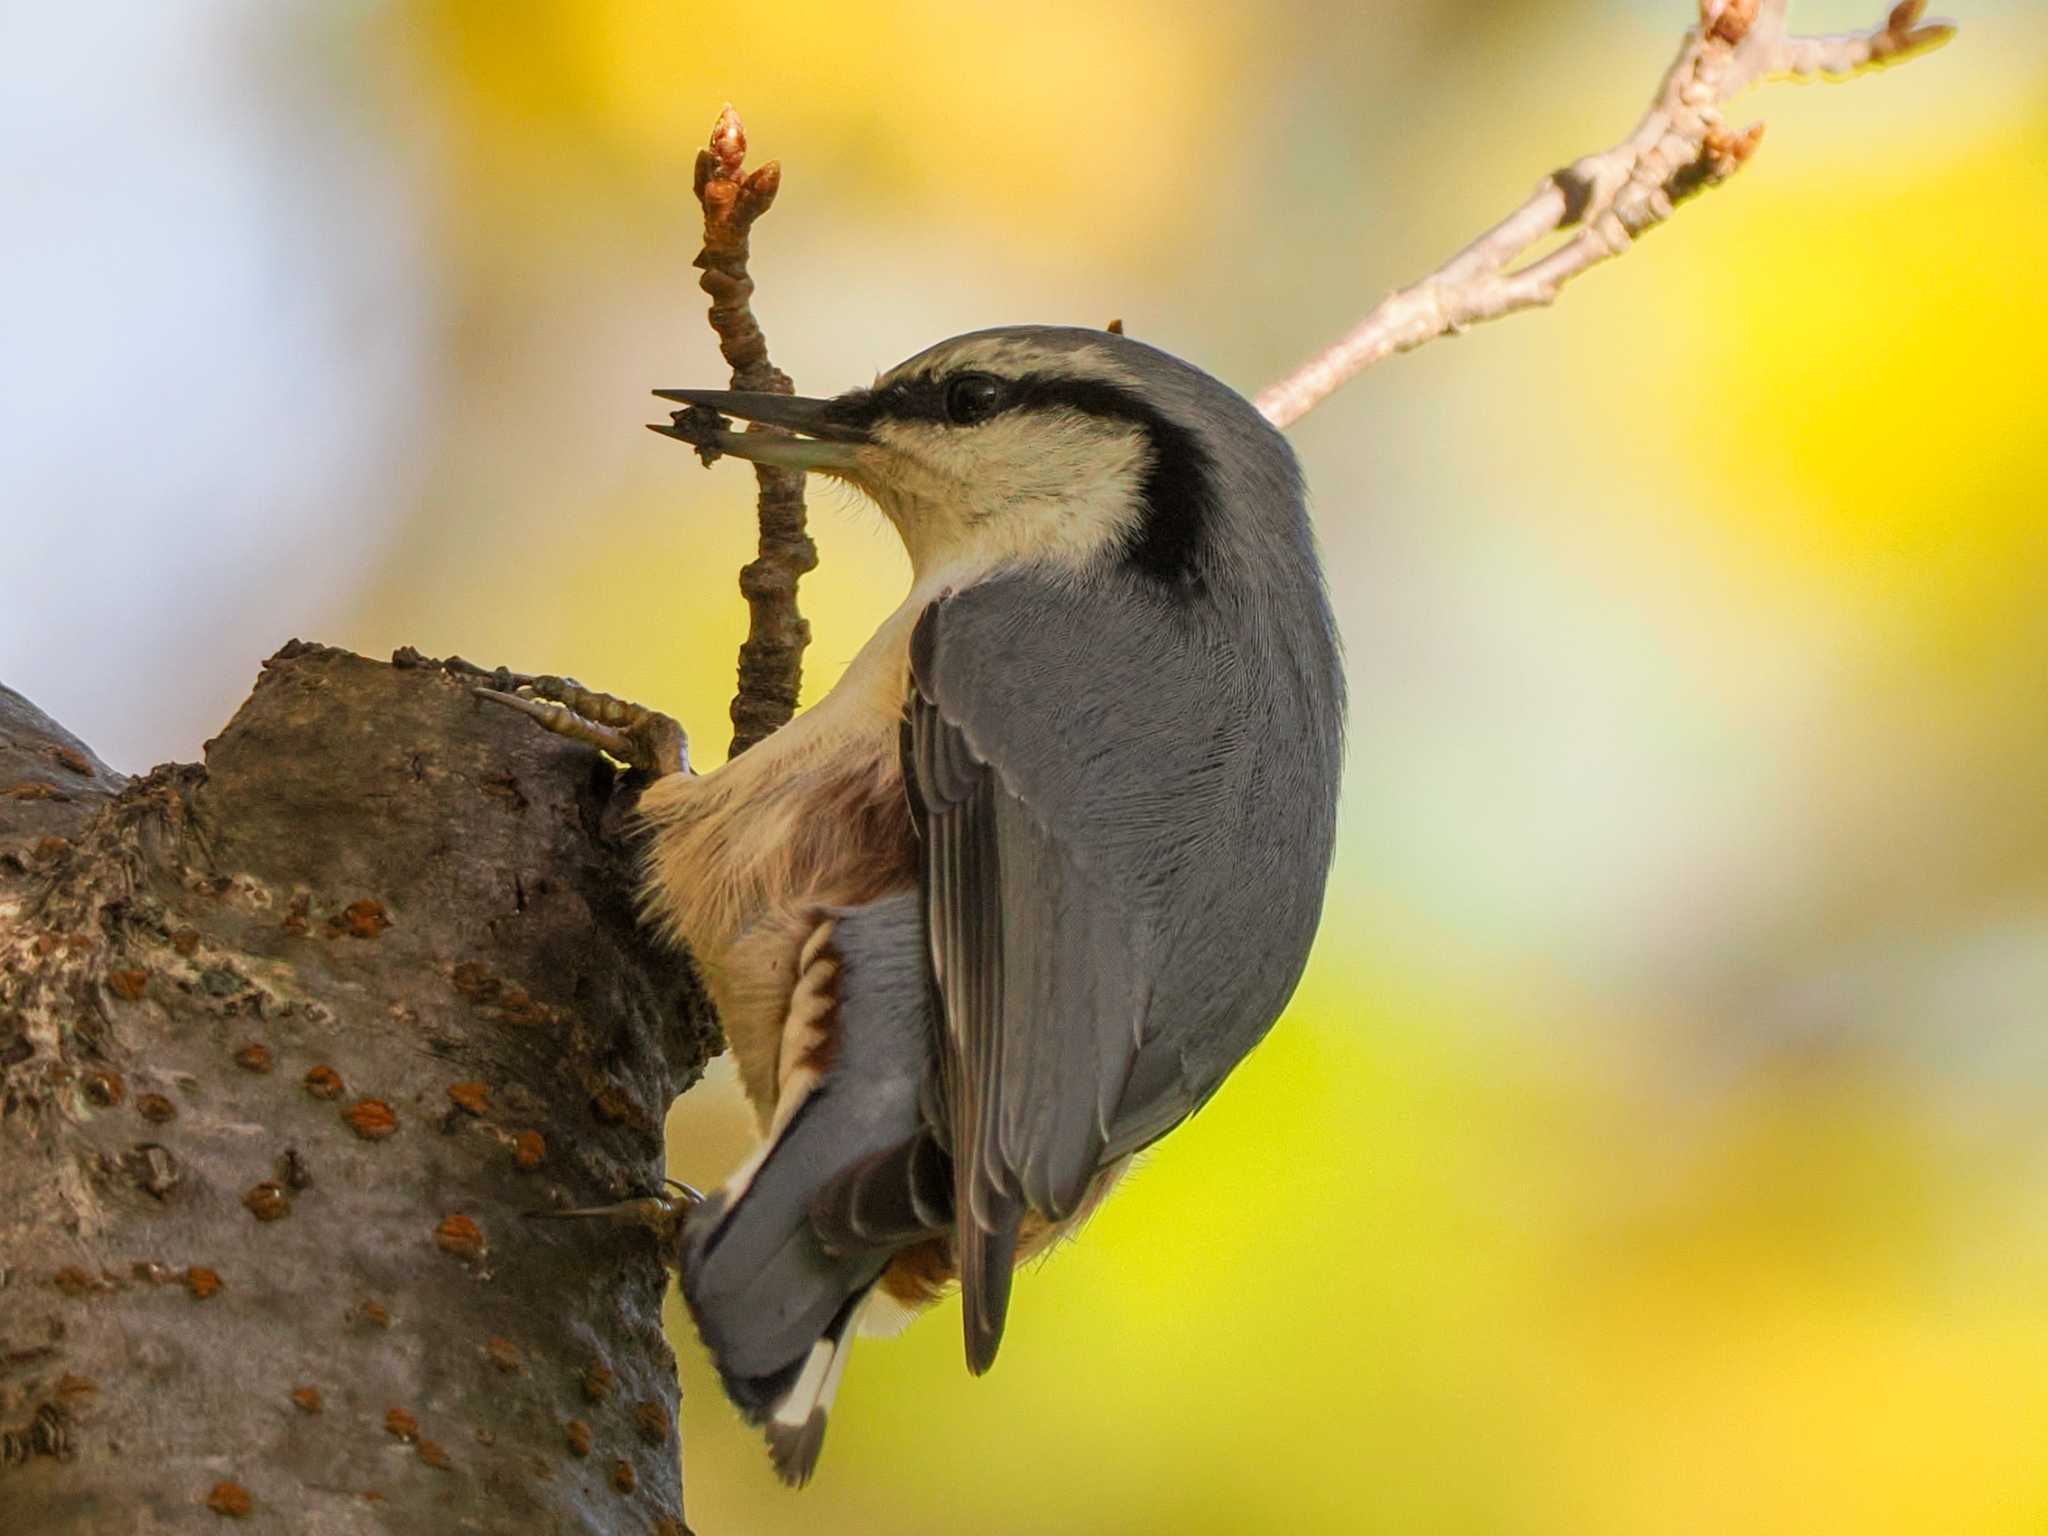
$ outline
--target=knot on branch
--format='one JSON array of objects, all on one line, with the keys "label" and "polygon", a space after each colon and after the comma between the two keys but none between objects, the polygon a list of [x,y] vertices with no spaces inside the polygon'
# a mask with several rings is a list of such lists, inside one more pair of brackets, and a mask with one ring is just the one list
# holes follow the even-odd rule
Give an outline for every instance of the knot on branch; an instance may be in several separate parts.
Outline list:
[{"label": "knot on branch", "polygon": [[1732,45],[1740,43],[1748,33],[1758,14],[1761,0],[1701,0],[1701,27],[1703,37]]},{"label": "knot on branch", "polygon": [[745,172],[746,135],[738,114],[729,104],[722,110],[706,147],[698,152],[692,184],[704,216],[704,243],[694,263],[703,273],[699,284],[712,300],[711,321],[736,389],[791,393],[791,380],[769,363],[766,338],[749,308],[754,286],[747,269],[751,225],[772,206],[782,179],[779,164],[773,161],[749,173]]}]

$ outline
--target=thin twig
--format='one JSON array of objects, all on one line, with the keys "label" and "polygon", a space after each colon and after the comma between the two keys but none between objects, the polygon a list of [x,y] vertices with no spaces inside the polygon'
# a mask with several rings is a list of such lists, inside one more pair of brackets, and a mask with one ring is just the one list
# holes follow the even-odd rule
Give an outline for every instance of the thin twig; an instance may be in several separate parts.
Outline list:
[{"label": "thin twig", "polygon": [[[1882,26],[1863,33],[1800,38],[1786,34],[1786,0],[1700,0],[1700,25],[1689,32],[1647,115],[1626,141],[1552,174],[1526,203],[1422,281],[1389,295],[1350,332],[1258,396],[1256,406],[1278,428],[1290,426],[1355,375],[1384,358],[1488,320],[1551,303],[1572,278],[1628,250],[1635,240],[1670,217],[1678,203],[1731,177],[1755,153],[1763,124],[1732,132],[1723,121],[1721,106],[1759,78],[1838,79],[1903,59],[1947,41],[1956,28],[1946,22],[1920,23],[1926,0],[1902,0]],[[1541,257],[1516,267],[1545,238],[1573,228],[1579,232]]]},{"label": "thin twig", "polygon": [[[796,604],[798,580],[817,565],[816,549],[806,530],[803,472],[757,464],[759,538],[758,557],[741,570],[740,587],[750,606],[750,628],[738,658],[738,687],[730,710],[735,731],[729,753],[736,756],[789,721],[795,711],[810,631]],[[702,270],[700,285],[711,298],[709,318],[737,390],[793,393],[792,381],[769,361],[766,339],[750,307],[754,285],[747,269],[751,225],[772,206],[780,181],[780,164],[772,161],[743,177],[746,137],[738,114],[727,104],[697,160],[693,185],[704,214],[705,243],[694,264]]]}]

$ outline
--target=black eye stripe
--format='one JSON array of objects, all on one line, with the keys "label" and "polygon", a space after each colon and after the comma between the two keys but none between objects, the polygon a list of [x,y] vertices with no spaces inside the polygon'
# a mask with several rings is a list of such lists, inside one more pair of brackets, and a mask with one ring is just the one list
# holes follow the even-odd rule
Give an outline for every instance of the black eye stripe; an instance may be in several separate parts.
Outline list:
[{"label": "black eye stripe", "polygon": [[[1013,378],[994,377],[1007,388],[999,410],[1070,408],[1092,416],[1148,426],[1162,418],[1157,411],[1128,389],[1111,381],[1029,374]],[[834,418],[846,424],[866,428],[887,421],[947,423],[946,386],[963,375],[956,374],[937,378],[922,373],[877,389],[858,390],[839,397],[834,406]]]},{"label": "black eye stripe", "polygon": [[885,421],[912,422],[943,422],[945,417],[942,385],[927,375],[919,375],[881,388],[852,391],[837,398],[833,406],[833,417],[847,425],[865,429]]}]

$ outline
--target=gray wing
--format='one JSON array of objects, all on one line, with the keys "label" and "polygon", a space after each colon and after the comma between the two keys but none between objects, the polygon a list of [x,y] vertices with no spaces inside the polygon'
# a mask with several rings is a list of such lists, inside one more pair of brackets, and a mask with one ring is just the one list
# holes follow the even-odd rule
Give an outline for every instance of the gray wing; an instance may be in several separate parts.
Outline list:
[{"label": "gray wing", "polygon": [[[943,1017],[934,1115],[954,1157],[956,1225],[970,1369],[986,1370],[1000,1341],[1020,1223],[1028,1210],[1055,1222],[1077,1210],[1116,1133],[1134,1060],[1147,1042],[1157,976],[1209,824],[1230,825],[1250,782],[1240,670],[1227,648],[1175,624],[1136,590],[1090,592],[1072,582],[1019,575],[1002,578],[932,604],[914,632],[904,746],[906,775],[922,834],[926,920]],[[1187,1098],[1175,1070],[1168,1095]]]}]

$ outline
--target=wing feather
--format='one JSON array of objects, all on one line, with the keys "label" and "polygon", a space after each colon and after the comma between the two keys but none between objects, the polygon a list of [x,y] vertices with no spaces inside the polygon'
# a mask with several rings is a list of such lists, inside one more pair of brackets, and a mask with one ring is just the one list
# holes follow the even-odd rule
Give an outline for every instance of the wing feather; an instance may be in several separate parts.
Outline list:
[{"label": "wing feather", "polygon": [[1168,1130],[1204,1101],[1277,1015],[1300,972],[1315,925],[1331,842],[1341,729],[1341,683],[1319,590],[1304,591],[1300,634],[1254,636],[1219,609],[1193,610],[1113,571],[1078,573],[1014,569],[930,604],[913,632],[903,744],[907,795],[922,836],[925,919],[944,1017],[921,1111],[950,1159],[970,1367],[985,1369],[999,1344],[1020,1226],[1029,1215],[1054,1224],[1081,1210],[1098,1171]]},{"label": "wing feather", "polygon": [[928,932],[945,1022],[939,1046],[944,1128],[955,1163],[956,1222],[970,1368],[985,1371],[1000,1341],[1019,1230],[1028,1211],[1054,1222],[1076,1212],[1102,1160],[1110,1119],[1135,1050],[1133,951],[1127,921],[1108,885],[1085,868],[1050,819],[1024,801],[940,701],[943,667],[936,604],[922,617],[914,644],[906,759],[912,804],[921,816]]}]

